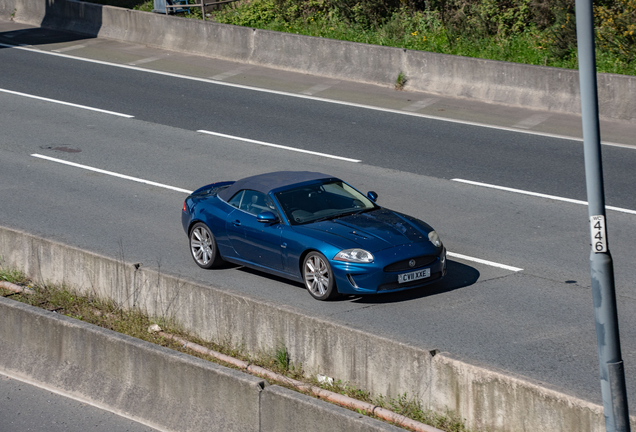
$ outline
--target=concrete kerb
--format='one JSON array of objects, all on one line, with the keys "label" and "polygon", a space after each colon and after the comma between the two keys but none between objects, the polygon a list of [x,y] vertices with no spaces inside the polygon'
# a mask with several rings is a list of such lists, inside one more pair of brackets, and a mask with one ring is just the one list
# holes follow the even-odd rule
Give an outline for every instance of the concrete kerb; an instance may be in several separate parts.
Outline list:
[{"label": "concrete kerb", "polygon": [[[441,95],[528,108],[573,114],[580,114],[578,71],[478,59],[348,42],[234,26],[67,0],[0,0],[0,18],[9,19],[14,10],[17,22],[69,31],[172,50],[306,73],[337,79],[355,81],[393,87],[399,74],[403,73],[408,79],[407,88]],[[608,119],[636,122],[636,77],[611,74],[598,74],[599,103],[600,115]]]},{"label": "concrete kerb", "polygon": [[[153,315],[173,318],[191,332],[202,338],[215,341],[229,341],[253,353],[274,351],[282,342],[287,349],[293,362],[302,363],[305,370],[313,374],[319,372],[378,394],[397,398],[404,393],[419,398],[424,407],[442,413],[450,408],[466,419],[468,426],[500,431],[526,430],[541,431],[568,431],[577,430],[594,432],[604,430],[604,419],[601,407],[538,385],[522,378],[457,359],[446,353],[432,355],[429,351],[304,315],[296,310],[259,301],[214,287],[204,286],[141,266],[98,255],[8,228],[0,228],[0,254],[2,266],[18,268],[35,280],[67,284],[116,301],[124,307],[138,307]],[[632,417],[632,423],[636,428],[636,417]]]}]

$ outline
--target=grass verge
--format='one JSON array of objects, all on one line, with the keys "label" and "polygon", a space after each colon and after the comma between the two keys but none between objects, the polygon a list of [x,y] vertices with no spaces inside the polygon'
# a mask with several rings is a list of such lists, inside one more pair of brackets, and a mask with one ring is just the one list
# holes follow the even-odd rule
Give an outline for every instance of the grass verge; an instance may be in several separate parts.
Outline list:
[{"label": "grass verge", "polygon": [[[179,342],[149,331],[149,327],[157,323],[163,331],[202,346],[209,349],[261,367],[290,378],[384,408],[411,419],[450,432],[469,432],[460,418],[452,412],[442,415],[423,409],[419,401],[405,394],[397,398],[373,397],[370,393],[338,380],[330,384],[315,377],[308,379],[305,375],[301,365],[292,362],[286,348],[282,345],[270,352],[262,352],[257,355],[249,355],[244,353],[241,347],[233,347],[229,343],[204,341],[186,332],[175,322],[169,319],[150,317],[138,309],[124,310],[113,301],[79,293],[69,287],[46,284],[36,284],[19,271],[0,267],[0,281],[6,281],[30,289],[29,293],[19,293],[0,287],[0,295],[7,298],[57,313],[197,357],[228,367],[237,368],[211,356],[192,351]],[[275,382],[270,377],[267,381],[299,391],[283,381]],[[308,391],[303,393],[312,394]]]}]

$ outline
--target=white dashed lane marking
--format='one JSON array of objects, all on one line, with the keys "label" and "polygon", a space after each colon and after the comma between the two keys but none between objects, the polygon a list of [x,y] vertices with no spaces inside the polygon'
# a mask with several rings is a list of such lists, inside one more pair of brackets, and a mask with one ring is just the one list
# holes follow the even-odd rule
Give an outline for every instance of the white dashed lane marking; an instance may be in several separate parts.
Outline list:
[{"label": "white dashed lane marking", "polygon": [[300,149],[292,147],[260,141],[214,132],[203,130],[198,130],[197,132],[221,137],[244,142],[249,143],[281,149],[324,157],[328,158],[357,163],[361,162],[361,160],[353,159],[324,153],[316,152],[308,150]]},{"label": "white dashed lane marking", "polygon": [[[588,202],[585,201],[550,195],[534,192],[527,191],[494,185],[461,179],[450,179],[453,181],[467,184],[510,192],[520,194],[533,196],[580,205],[588,205]],[[630,214],[636,214],[636,211],[628,209],[610,206],[606,206],[605,209]]]},{"label": "white dashed lane marking", "polygon": [[30,154],[33,157],[74,167],[115,177],[149,185],[168,189],[189,194],[193,192],[192,191],[168,185],[130,176],[109,171],[80,164],[46,156],[38,154]]},{"label": "white dashed lane marking", "polygon": [[464,255],[451,252],[447,251],[447,256],[464,260],[478,263],[482,264],[515,272],[523,271],[523,269],[498,263]]},{"label": "white dashed lane marking", "polygon": [[128,118],[133,118],[134,116],[116,112],[101,109],[57,100],[38,96],[4,89],[0,89],[0,92],[28,98],[34,99],[77,108],[113,115]]}]

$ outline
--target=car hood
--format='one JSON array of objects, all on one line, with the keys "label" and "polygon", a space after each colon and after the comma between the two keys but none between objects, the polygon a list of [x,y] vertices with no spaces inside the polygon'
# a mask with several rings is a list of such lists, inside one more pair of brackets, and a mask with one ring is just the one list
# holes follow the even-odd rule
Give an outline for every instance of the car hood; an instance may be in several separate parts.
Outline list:
[{"label": "car hood", "polygon": [[[395,246],[418,242],[429,242],[428,233],[433,229],[423,221],[383,208],[372,211],[294,227],[298,231],[319,238],[342,248],[360,247],[371,252],[375,252]],[[325,233],[328,237],[318,236],[317,233]]]}]

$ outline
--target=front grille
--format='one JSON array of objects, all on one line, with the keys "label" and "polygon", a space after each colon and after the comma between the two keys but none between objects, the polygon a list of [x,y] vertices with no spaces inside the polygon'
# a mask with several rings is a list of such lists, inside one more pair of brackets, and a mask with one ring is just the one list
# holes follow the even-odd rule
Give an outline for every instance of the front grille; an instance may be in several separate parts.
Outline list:
[{"label": "front grille", "polygon": [[383,291],[390,291],[394,290],[414,287],[421,286],[425,285],[441,278],[442,274],[441,272],[434,273],[428,278],[417,280],[405,283],[393,282],[380,285],[377,290],[378,292]]},{"label": "front grille", "polygon": [[[438,256],[436,255],[425,255],[417,257],[404,260],[393,263],[384,267],[384,272],[397,272],[409,270],[413,270],[418,268],[427,266],[431,264],[437,260]],[[408,262],[412,259],[416,261],[415,265],[411,267]]]}]

